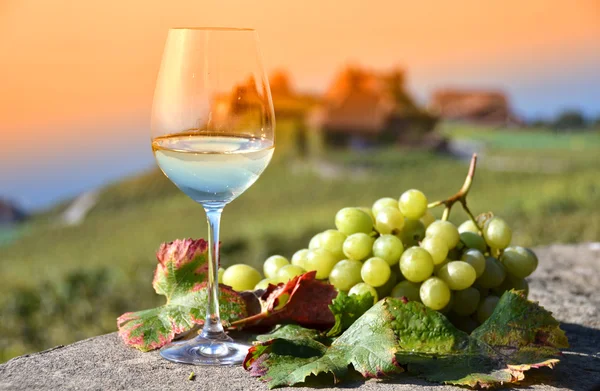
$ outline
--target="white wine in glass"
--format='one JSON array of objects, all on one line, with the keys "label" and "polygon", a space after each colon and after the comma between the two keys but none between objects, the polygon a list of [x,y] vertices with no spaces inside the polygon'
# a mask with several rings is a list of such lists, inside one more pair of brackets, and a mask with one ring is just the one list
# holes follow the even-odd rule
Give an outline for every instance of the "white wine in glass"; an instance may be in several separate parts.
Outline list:
[{"label": "white wine in glass", "polygon": [[194,339],[165,346],[160,353],[162,357],[172,361],[199,365],[230,365],[242,362],[249,346],[234,341],[225,333],[220,319],[218,299],[219,235],[220,218],[224,207],[245,191],[257,180],[271,160],[274,150],[274,116],[271,94],[259,50],[257,33],[251,29],[219,28],[176,28],[169,31],[157,82],[152,112],[152,147],[157,163],[165,175],[181,190],[205,209],[209,227],[208,306],[203,331]]}]

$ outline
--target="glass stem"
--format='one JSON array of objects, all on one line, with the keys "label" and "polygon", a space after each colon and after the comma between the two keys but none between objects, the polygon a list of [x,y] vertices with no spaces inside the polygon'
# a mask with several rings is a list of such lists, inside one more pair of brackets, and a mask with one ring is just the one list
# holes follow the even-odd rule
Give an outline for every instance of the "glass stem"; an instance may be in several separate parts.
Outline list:
[{"label": "glass stem", "polygon": [[208,284],[208,303],[205,321],[201,336],[210,339],[224,339],[226,338],[220,318],[219,309],[219,297],[218,272],[220,261],[219,237],[220,229],[220,221],[223,208],[205,208],[209,229],[209,251]]}]

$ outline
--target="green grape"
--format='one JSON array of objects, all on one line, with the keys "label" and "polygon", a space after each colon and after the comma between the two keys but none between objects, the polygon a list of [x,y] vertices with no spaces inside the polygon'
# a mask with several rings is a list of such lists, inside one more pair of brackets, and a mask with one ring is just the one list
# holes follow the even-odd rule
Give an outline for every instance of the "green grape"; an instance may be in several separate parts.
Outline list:
[{"label": "green grape", "polygon": [[411,189],[404,192],[401,196],[398,202],[398,207],[402,214],[407,218],[417,220],[424,216],[427,211],[427,204],[428,204],[426,196],[420,191],[415,189]]},{"label": "green grape", "polygon": [[493,293],[492,294],[497,296],[500,297],[502,296],[504,292],[508,291],[513,288],[512,287],[511,276],[507,275],[503,282],[498,286],[491,289],[489,290]]},{"label": "green grape", "polygon": [[265,289],[267,289],[269,285],[269,284],[274,285],[276,285],[280,282],[273,278],[265,278],[257,283],[254,288],[254,290]]},{"label": "green grape", "polygon": [[476,273],[476,277],[479,278],[484,273],[486,265],[486,261],[484,255],[478,250],[474,249],[470,249],[465,252],[461,258],[462,261],[466,262],[471,265],[474,269]]},{"label": "green grape", "polygon": [[372,247],[375,239],[364,233],[357,233],[348,236],[345,240],[343,244],[343,252],[347,258],[352,260],[361,261],[369,257],[371,253]]},{"label": "green grape", "polygon": [[476,317],[477,315],[477,319],[480,323],[484,323],[493,313],[495,308],[498,303],[499,299],[497,296],[487,296],[481,301],[478,307]]},{"label": "green grape", "polygon": [[274,310],[279,310],[283,308],[288,302],[290,297],[290,294],[288,293],[283,293],[279,295],[276,300],[275,303],[278,303],[274,306]]},{"label": "green grape", "polygon": [[322,233],[320,239],[320,247],[329,251],[340,260],[344,258],[343,248],[343,244],[346,238],[346,235],[336,230],[330,229]]},{"label": "green grape", "polygon": [[452,291],[450,291],[450,299],[448,303],[441,309],[439,310],[438,311],[443,314],[447,314],[453,309],[454,303],[454,292]]},{"label": "green grape", "polygon": [[305,269],[306,270],[305,264],[307,253],[308,255],[309,249],[301,249],[294,253],[291,259],[291,264],[294,265],[299,266]]},{"label": "green grape", "polygon": [[493,288],[499,286],[504,280],[506,276],[506,273],[504,268],[496,258],[492,257],[486,257],[485,269],[483,273],[477,280],[480,285],[485,288]]},{"label": "green grape", "polygon": [[357,208],[344,208],[337,212],[335,219],[335,224],[337,229],[342,233],[346,235],[351,235],[357,233],[361,233],[370,234],[373,229],[373,222],[370,216],[363,211]]},{"label": "green grape", "polygon": [[462,223],[458,228],[459,233],[470,232],[472,233],[479,234],[480,231],[479,231],[477,226],[476,225],[473,221],[469,219]]},{"label": "green grape", "polygon": [[432,257],[434,265],[440,264],[446,260],[448,253],[448,248],[445,240],[441,238],[436,236],[437,237],[427,237],[420,243],[420,247],[428,251]]},{"label": "green grape", "polygon": [[406,279],[399,268],[399,267],[397,268],[392,268],[392,272],[396,274],[397,278],[397,282],[399,282],[405,280],[407,280]]},{"label": "green grape", "polygon": [[374,257],[365,261],[361,269],[361,277],[363,281],[373,287],[379,287],[385,284],[390,277],[391,272],[390,265],[384,260],[380,258]]},{"label": "green grape", "polygon": [[476,281],[476,273],[474,268],[466,262],[460,261],[451,261],[439,270],[437,276],[445,282],[453,290],[462,290],[471,286]]},{"label": "green grape", "polygon": [[372,211],[372,215],[375,217],[382,210],[388,207],[392,207],[393,208],[398,209],[398,201],[395,199],[387,197],[379,199],[373,204],[373,205],[371,209]]},{"label": "green grape", "polygon": [[480,300],[480,292],[476,288],[472,287],[468,287],[468,288],[454,292],[454,305],[452,311],[459,315],[470,315],[477,311]]},{"label": "green grape", "polygon": [[447,243],[448,249],[452,249],[458,244],[460,239],[458,231],[456,227],[451,223],[447,221],[437,220],[427,227],[426,232],[426,236],[431,237],[439,237]]},{"label": "green grape", "polygon": [[374,241],[372,248],[373,256],[384,259],[390,266],[397,264],[404,250],[404,248],[401,240],[395,236],[391,235],[382,235]]},{"label": "green grape", "polygon": [[492,289],[492,292],[496,295],[500,297],[505,292],[510,290],[523,291],[527,298],[529,291],[529,285],[526,279],[518,278],[511,275],[507,275],[504,281],[499,286]]},{"label": "green grape", "polygon": [[305,263],[307,271],[311,271],[316,270],[316,279],[326,279],[335,265],[339,260],[330,252],[324,249],[319,248],[317,249],[313,249],[308,252]]},{"label": "green grape", "polygon": [[329,281],[337,290],[348,291],[353,286],[361,282],[362,282],[361,273],[361,269],[363,265],[361,262],[353,260],[342,260],[333,267],[329,276]]},{"label": "green grape", "polygon": [[486,241],[490,247],[497,249],[503,249],[507,247],[510,243],[512,236],[512,232],[510,228],[504,220],[498,217],[494,217],[486,221],[483,230],[483,235]]},{"label": "green grape", "polygon": [[456,314],[453,309],[447,316],[453,325],[458,329],[468,334],[469,334],[473,331],[479,326],[478,322],[473,319],[469,316],[465,316]]},{"label": "green grape", "polygon": [[405,219],[405,223],[403,228],[399,235],[398,235],[406,248],[414,246],[417,246],[420,241],[422,241],[425,236],[425,226],[421,220],[415,220]]},{"label": "green grape", "polygon": [[404,217],[398,209],[388,207],[379,211],[376,216],[375,222],[375,226],[377,230],[380,234],[399,234],[404,226]]},{"label": "green grape", "polygon": [[506,248],[500,258],[500,261],[506,269],[507,272],[516,277],[520,278],[524,278],[530,275],[537,267],[537,257],[531,252],[524,248],[519,246]]},{"label": "green grape", "polygon": [[484,239],[479,235],[475,233],[471,232],[461,232],[460,235],[460,240],[467,248],[479,250],[481,253],[485,253],[487,250],[487,246]]},{"label": "green grape", "polygon": [[390,276],[387,281],[383,285],[379,287],[375,287],[379,297],[383,298],[384,297],[389,296],[392,290],[397,283],[398,282],[397,273],[393,270],[391,270]]},{"label": "green grape", "polygon": [[286,265],[280,268],[277,273],[276,278],[277,279],[283,282],[286,282],[292,279],[305,273],[305,270],[301,267],[295,265]]},{"label": "green grape", "polygon": [[320,243],[322,235],[322,232],[321,232],[312,237],[309,243],[309,249],[321,248],[320,247]]},{"label": "green grape", "polygon": [[366,213],[371,218],[373,226],[375,223],[375,218],[373,214],[372,209],[368,207],[360,207],[357,209],[359,209]]},{"label": "green grape", "polygon": [[420,218],[421,223],[423,224],[424,228],[426,228],[430,225],[435,221],[435,217],[434,216],[430,211],[426,211],[425,215]]},{"label": "green grape", "polygon": [[538,263],[539,263],[538,258],[534,251],[528,248],[524,248],[530,255],[533,259],[534,260],[535,266],[534,270],[537,269]]},{"label": "green grape", "polygon": [[417,247],[411,247],[405,251],[402,255],[399,263],[402,274],[407,280],[414,282],[420,282],[425,280],[431,276],[434,268],[434,264],[431,255],[424,249]]},{"label": "green grape", "polygon": [[450,262],[450,259],[446,258],[442,263],[435,265],[434,264],[434,269],[433,273],[434,275],[439,277],[438,273],[444,266]]},{"label": "green grape", "polygon": [[219,284],[223,284],[223,275],[225,271],[225,269],[221,267],[219,267],[218,272],[218,282]]},{"label": "green grape", "polygon": [[291,263],[284,257],[280,255],[274,255],[266,259],[263,265],[263,273],[266,278],[274,278],[277,274],[278,270],[282,267]]},{"label": "green grape", "polygon": [[519,279],[511,277],[507,278],[511,281],[512,287],[511,289],[518,291],[522,291],[527,299],[529,292],[529,285],[527,280],[525,279]]},{"label": "green grape", "polygon": [[435,277],[431,277],[422,283],[420,287],[420,294],[421,302],[426,306],[434,310],[441,310],[450,302],[451,296],[451,292],[447,284],[439,278]]},{"label": "green grape", "polygon": [[478,280],[476,280],[472,287],[478,290],[480,294],[480,298],[481,296],[482,298],[488,296],[490,293],[490,288],[485,288],[479,284]]},{"label": "green grape", "polygon": [[404,297],[410,301],[414,301],[421,302],[420,295],[420,289],[421,283],[415,283],[405,280],[398,283],[392,290],[390,294],[391,297],[399,298]]},{"label": "green grape", "polygon": [[368,292],[369,293],[373,296],[373,303],[375,304],[378,300],[378,295],[375,289],[369,285],[363,282],[362,282],[355,285],[350,289],[348,294],[351,295],[358,295],[360,296]]},{"label": "green grape", "polygon": [[223,284],[230,286],[234,291],[241,291],[252,290],[262,278],[262,277],[258,270],[246,264],[236,264],[227,268],[223,274]]}]

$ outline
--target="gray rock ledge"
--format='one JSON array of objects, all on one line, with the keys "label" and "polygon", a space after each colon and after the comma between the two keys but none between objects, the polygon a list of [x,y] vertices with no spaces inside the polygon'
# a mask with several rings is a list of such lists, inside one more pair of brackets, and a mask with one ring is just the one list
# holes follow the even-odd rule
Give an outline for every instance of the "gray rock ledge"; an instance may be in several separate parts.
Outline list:
[{"label": "gray rock ledge", "polygon": [[[249,375],[240,367],[198,367],[174,364],[161,359],[157,352],[142,353],[125,346],[115,332],[65,346],[15,358],[0,366],[0,390],[11,390],[208,390],[247,391],[268,389],[265,385]],[[538,301],[559,319],[570,340],[571,346],[555,369],[537,369],[529,371],[521,387],[537,390],[552,390],[561,389],[584,390],[600,389],[600,244],[556,245],[537,249],[541,265],[530,281],[531,292],[530,299]],[[405,374],[386,380],[363,380],[358,378],[343,384],[343,388],[354,388],[359,390],[396,391],[419,389],[446,390],[462,390],[456,387],[436,385]],[[192,370],[197,375],[194,381],[187,380]],[[333,390],[333,384],[328,388],[322,388],[322,382],[319,390]],[[293,387],[297,391],[310,389],[303,387]]]}]

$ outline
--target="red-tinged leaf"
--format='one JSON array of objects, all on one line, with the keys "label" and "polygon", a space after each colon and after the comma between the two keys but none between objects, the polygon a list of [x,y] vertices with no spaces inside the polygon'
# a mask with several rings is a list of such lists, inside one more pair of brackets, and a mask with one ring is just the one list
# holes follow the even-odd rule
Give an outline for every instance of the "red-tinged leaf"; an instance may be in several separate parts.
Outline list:
[{"label": "red-tinged leaf", "polygon": [[[187,332],[198,325],[203,325],[207,306],[207,285],[205,281],[208,267],[207,262],[207,244],[203,239],[198,240],[186,239],[161,245],[157,253],[158,264],[154,275],[153,286],[156,292],[166,297],[166,305],[143,311],[125,313],[117,319],[119,334],[125,343],[142,351],[147,351],[159,348],[170,342],[179,334]],[[230,321],[242,318],[247,316],[246,303],[240,294],[225,286],[220,286],[220,308],[222,321]]]},{"label": "red-tinged leaf", "polygon": [[270,285],[261,297],[262,305],[262,311],[247,318],[231,323],[232,327],[265,326],[272,326],[278,324],[286,324],[293,323],[308,327],[323,329],[329,328],[334,324],[335,319],[329,307],[333,299],[337,296],[337,292],[332,285],[315,279],[316,271],[311,271],[295,278],[284,284]]}]

